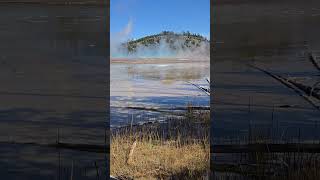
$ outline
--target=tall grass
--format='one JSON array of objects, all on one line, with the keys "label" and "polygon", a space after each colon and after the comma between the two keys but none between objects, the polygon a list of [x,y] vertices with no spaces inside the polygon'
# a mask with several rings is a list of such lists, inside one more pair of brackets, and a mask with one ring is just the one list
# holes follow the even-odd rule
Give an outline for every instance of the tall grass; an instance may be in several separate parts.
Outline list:
[{"label": "tall grass", "polygon": [[183,117],[171,117],[164,123],[150,123],[139,126],[130,126],[117,129],[111,133],[111,155],[110,153],[111,174],[119,179],[208,179],[208,175],[210,163],[209,127],[209,112],[196,111],[189,109]]},{"label": "tall grass", "polygon": [[[230,147],[234,147],[238,145],[244,147],[243,145],[261,145],[259,146],[250,146],[255,148],[252,148],[247,152],[237,152],[225,154],[223,153],[219,153],[213,154],[213,161],[211,167],[214,179],[219,179],[223,180],[227,179],[240,180],[247,179],[258,180],[262,179],[279,180],[313,180],[320,179],[320,174],[318,170],[320,169],[320,152],[306,152],[300,139],[301,134],[299,130],[298,138],[299,140],[295,142],[290,141],[286,142],[283,140],[279,141],[277,140],[273,140],[270,136],[271,133],[262,133],[263,131],[268,132],[273,132],[269,127],[255,129],[255,126],[250,126],[252,129],[249,137],[246,143],[233,141],[234,143],[230,144]],[[280,149],[276,152],[270,151],[271,145],[276,145],[281,144],[284,149]],[[214,159],[220,156],[223,155],[225,159],[229,159],[229,163],[220,163]],[[293,143],[298,145],[298,150],[288,150],[289,145]],[[316,148],[320,145],[316,143],[306,144]],[[259,149],[265,146],[268,150]]]}]

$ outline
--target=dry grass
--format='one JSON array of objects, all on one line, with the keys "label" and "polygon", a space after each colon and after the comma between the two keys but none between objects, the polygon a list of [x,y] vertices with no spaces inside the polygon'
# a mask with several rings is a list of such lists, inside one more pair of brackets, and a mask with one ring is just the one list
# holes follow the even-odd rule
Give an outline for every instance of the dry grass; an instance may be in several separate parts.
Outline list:
[{"label": "dry grass", "polygon": [[111,174],[117,177],[128,177],[136,179],[144,179],[142,178],[151,179],[164,178],[187,172],[192,176],[196,172],[205,172],[209,167],[209,159],[210,155],[209,148],[209,144],[205,145],[205,146],[200,143],[189,144],[180,146],[178,142],[174,141],[166,141],[162,142],[150,140],[137,141],[136,146],[132,154],[132,158],[130,162],[126,161],[129,159],[129,153],[134,140],[127,137],[115,137],[112,139],[111,150]]},{"label": "dry grass", "polygon": [[[110,174],[121,179],[204,179],[210,168],[210,148],[208,136],[188,137],[183,133],[168,137],[163,135],[173,134],[169,132],[163,133],[163,126],[159,128],[162,125],[156,125],[157,129],[151,128],[143,128],[133,131],[129,130],[123,131],[120,133],[113,133],[111,137],[111,148],[110,159],[111,169]],[[179,131],[187,131],[187,126],[177,126],[175,127],[179,127]],[[172,122],[170,125],[173,130],[172,124],[177,124]],[[187,119],[179,120],[180,121],[187,121]],[[204,129],[198,129],[199,131]]]}]

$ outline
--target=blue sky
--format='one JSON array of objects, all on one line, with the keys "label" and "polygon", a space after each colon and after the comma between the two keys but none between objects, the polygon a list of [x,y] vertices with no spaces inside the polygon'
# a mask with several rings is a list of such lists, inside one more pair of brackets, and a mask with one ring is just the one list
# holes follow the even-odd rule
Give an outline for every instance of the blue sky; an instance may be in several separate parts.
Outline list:
[{"label": "blue sky", "polygon": [[209,38],[210,32],[210,0],[110,0],[110,28],[111,34],[123,31],[123,30],[131,20],[132,26],[129,36],[126,38],[139,38],[144,36],[158,33],[164,30],[167,30],[176,32],[189,31],[193,33],[198,33]]}]

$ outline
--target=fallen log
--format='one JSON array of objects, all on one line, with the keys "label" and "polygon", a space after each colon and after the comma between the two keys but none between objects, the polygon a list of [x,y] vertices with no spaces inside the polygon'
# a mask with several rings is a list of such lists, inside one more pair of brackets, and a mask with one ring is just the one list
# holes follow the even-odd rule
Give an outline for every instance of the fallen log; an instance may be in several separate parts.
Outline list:
[{"label": "fallen log", "polygon": [[85,144],[80,144],[64,143],[58,142],[60,143],[48,144],[48,147],[52,147],[60,149],[67,149],[81,151],[91,152],[100,153],[109,153],[109,147],[105,145],[101,145]]},{"label": "fallen log", "polygon": [[125,108],[135,110],[141,110],[157,112],[163,112],[180,111],[184,111],[192,109],[193,110],[210,110],[210,106],[192,106],[180,107],[164,108],[155,108],[151,107],[135,106],[131,106],[119,107],[113,106],[110,108]]},{"label": "fallen log", "polygon": [[313,90],[313,88],[309,86],[307,86],[301,83],[299,83],[293,80],[287,79],[286,80],[294,85],[298,88],[306,93],[307,95],[312,96],[318,99],[319,101],[320,99],[320,94],[319,94]]},{"label": "fallen log", "polygon": [[[314,98],[315,98],[314,96],[310,96],[305,94],[306,92],[301,89],[297,86],[297,84],[295,85],[287,79],[282,77],[283,76],[272,74],[272,73],[265,70],[259,67],[255,66],[251,64],[249,64],[247,65],[262,72],[273,78],[278,81],[282,84],[291,89],[300,96],[302,97],[310,104],[318,110],[320,110],[320,107],[317,103]],[[313,94],[315,93],[310,93]]]},{"label": "fallen log", "polygon": [[64,143],[59,142],[57,143],[47,144],[43,144],[31,142],[15,142],[10,141],[6,142],[0,142],[0,144],[17,145],[25,145],[43,147],[48,147],[60,149],[68,149],[78,151],[82,151],[98,153],[109,153],[110,151],[110,150],[108,145],[102,145],[86,144],[82,144]]},{"label": "fallen log", "polygon": [[182,107],[166,108],[154,108],[138,107],[134,107],[130,106],[132,107],[126,107],[129,109],[143,110],[154,111],[167,111],[182,110],[186,110],[190,109],[195,110],[210,110],[210,106],[192,106]]},{"label": "fallen log", "polygon": [[315,57],[314,56],[310,51],[308,54],[308,57],[310,61],[314,66],[314,67],[320,71],[320,66],[317,62]]}]

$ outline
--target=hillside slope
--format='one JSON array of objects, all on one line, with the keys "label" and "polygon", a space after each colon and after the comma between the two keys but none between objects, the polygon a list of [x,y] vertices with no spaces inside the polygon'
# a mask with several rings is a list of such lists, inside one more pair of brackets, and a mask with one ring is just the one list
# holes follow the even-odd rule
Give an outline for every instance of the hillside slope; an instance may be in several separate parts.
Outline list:
[{"label": "hillside slope", "polygon": [[133,54],[138,53],[140,54],[154,52],[170,54],[189,54],[194,53],[192,54],[203,53],[209,53],[210,45],[209,40],[202,36],[198,34],[191,34],[190,32],[176,33],[168,31],[161,32],[161,33],[144,37],[136,40],[130,40],[122,44],[122,48],[126,50],[128,54]]}]

